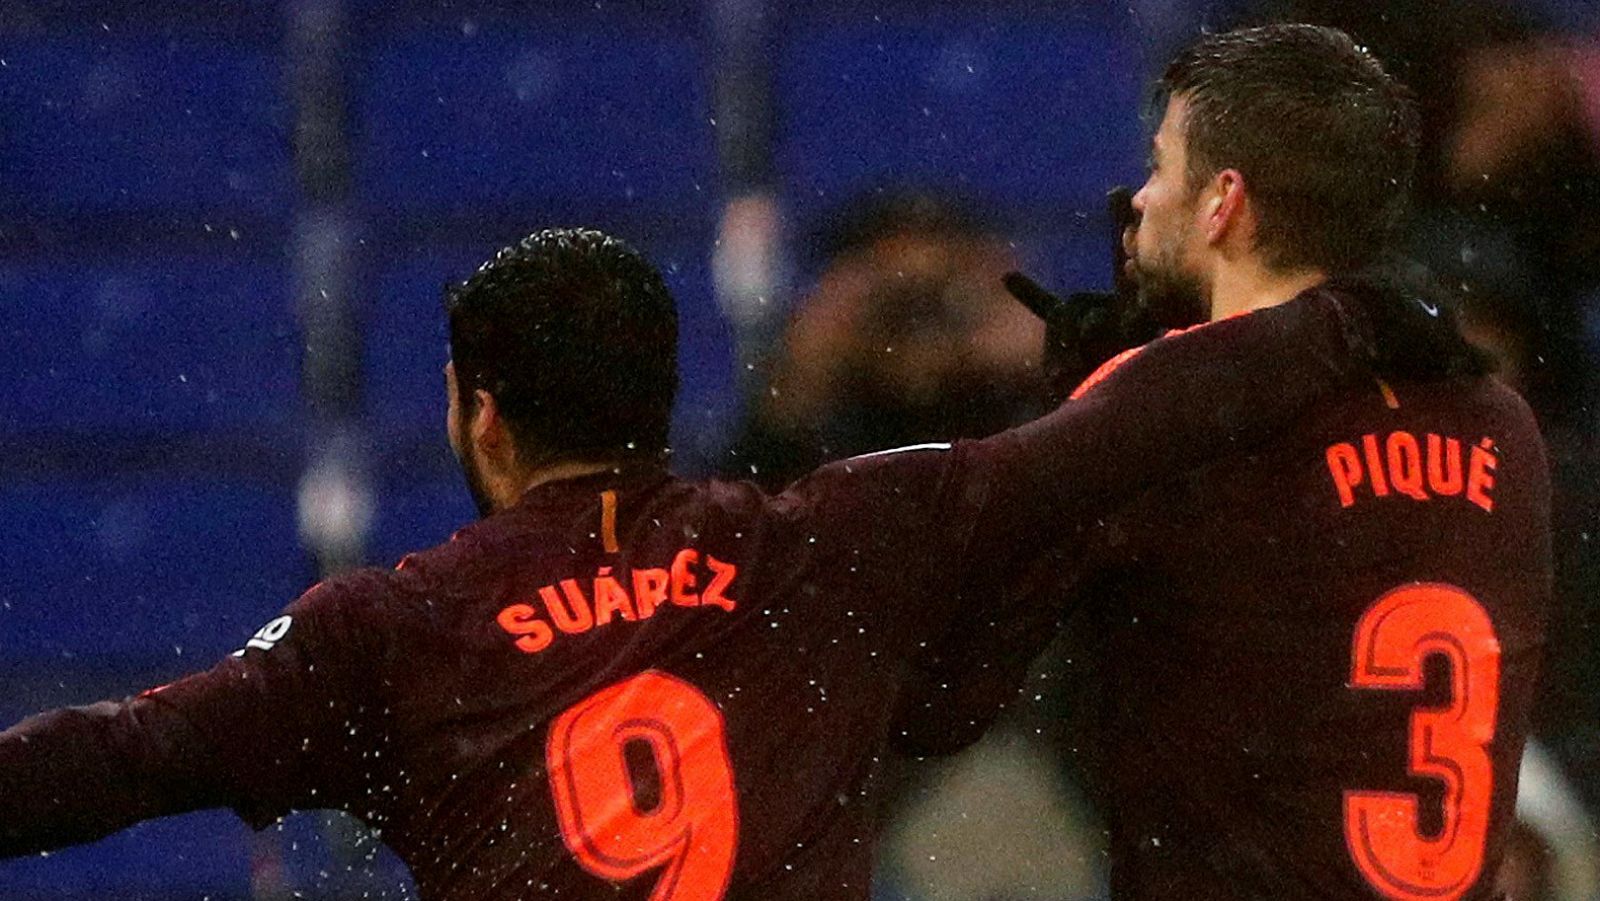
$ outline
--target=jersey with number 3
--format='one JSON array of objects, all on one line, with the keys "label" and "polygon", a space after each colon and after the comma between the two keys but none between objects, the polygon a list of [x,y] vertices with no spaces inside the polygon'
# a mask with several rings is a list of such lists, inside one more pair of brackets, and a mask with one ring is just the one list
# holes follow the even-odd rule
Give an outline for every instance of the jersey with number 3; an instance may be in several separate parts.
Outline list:
[{"label": "jersey with number 3", "polygon": [[1281,443],[1196,470],[1109,519],[1095,543],[1090,617],[1109,640],[1105,713],[1113,844],[1114,899],[1382,899],[1428,901],[1493,898],[1536,681],[1550,589],[1547,465],[1536,425],[1520,398],[1491,379],[1377,386],[1321,409]]},{"label": "jersey with number 3", "polygon": [[319,585],[217,667],[124,703],[44,714],[0,735],[0,856],[96,836],[149,816],[225,804],[260,825],[294,808],[344,808],[381,830],[428,899],[625,898],[677,901],[868,898],[879,769],[904,687],[914,679],[919,649],[964,614],[1010,619],[1008,582],[1040,551],[1155,484],[1289,427],[1303,411],[1356,379],[1347,310],[1333,297],[1313,297],[1157,344],[1086,397],[1030,425],[981,441],[904,450],[832,464],[775,497],[746,484],[686,482],[650,466],[535,486],[516,504],[389,571],[361,571]]}]

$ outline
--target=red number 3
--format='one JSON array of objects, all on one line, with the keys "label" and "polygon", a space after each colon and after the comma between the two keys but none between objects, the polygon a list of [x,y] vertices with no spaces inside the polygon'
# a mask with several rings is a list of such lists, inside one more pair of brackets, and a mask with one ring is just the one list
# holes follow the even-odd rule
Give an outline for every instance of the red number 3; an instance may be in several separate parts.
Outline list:
[{"label": "red number 3", "polygon": [[1448,707],[1415,710],[1411,715],[1409,773],[1444,783],[1443,827],[1437,835],[1423,836],[1418,821],[1418,798],[1412,794],[1348,790],[1344,796],[1344,835],[1353,860],[1369,882],[1387,898],[1403,901],[1455,901],[1471,888],[1481,875],[1493,783],[1492,765],[1485,747],[1495,736],[1498,701],[1500,645],[1488,614],[1474,598],[1454,586],[1419,584],[1396,589],[1378,600],[1364,613],[1353,638],[1351,688],[1414,691],[1424,687],[1423,663],[1432,654],[1449,659],[1452,689]]},{"label": "red number 3", "polygon": [[[546,746],[547,770],[565,844],[588,872],[616,883],[661,868],[650,901],[716,901],[724,897],[733,869],[737,843],[736,795],[722,717],[714,703],[692,685],[658,671],[647,671],[594,694],[565,711],[553,722]],[[624,750],[635,743],[649,748],[660,781],[659,799],[644,810]]]}]

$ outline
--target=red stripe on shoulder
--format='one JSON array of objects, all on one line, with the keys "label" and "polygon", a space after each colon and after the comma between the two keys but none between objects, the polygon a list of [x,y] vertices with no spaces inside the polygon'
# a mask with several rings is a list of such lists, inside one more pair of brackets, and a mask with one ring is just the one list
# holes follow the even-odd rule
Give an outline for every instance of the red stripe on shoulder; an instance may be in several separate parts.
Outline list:
[{"label": "red stripe on shoulder", "polygon": [[1112,374],[1115,370],[1142,351],[1146,345],[1140,345],[1121,352],[1104,363],[1077,387],[1070,395],[1070,400],[1076,400],[1099,384]]},{"label": "red stripe on shoulder", "polygon": [[[1149,346],[1145,344],[1134,347],[1119,353],[1103,364],[1072,392],[1069,399],[1076,400],[1110,376],[1115,370]],[[1189,333],[1243,314],[1232,314],[1222,320],[1202,322],[1185,328],[1168,330],[1155,340]]]}]

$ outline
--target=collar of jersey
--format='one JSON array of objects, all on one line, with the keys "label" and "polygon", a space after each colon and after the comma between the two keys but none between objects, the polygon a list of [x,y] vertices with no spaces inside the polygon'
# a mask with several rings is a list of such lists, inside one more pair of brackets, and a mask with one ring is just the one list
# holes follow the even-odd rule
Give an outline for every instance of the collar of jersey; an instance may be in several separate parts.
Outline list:
[{"label": "collar of jersey", "polygon": [[619,464],[612,468],[580,476],[541,483],[533,486],[524,493],[514,509],[544,509],[567,506],[575,501],[583,503],[591,502],[601,492],[609,489],[629,492],[654,482],[671,477],[665,468],[655,463],[630,462]]}]

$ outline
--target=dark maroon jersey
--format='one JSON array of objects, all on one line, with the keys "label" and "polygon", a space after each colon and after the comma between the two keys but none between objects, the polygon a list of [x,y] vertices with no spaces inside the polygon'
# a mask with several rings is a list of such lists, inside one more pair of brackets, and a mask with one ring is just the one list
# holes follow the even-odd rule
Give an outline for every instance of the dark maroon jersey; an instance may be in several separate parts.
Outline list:
[{"label": "dark maroon jersey", "polygon": [[[1288,428],[1305,409],[1357,379],[1344,307],[1324,297],[1216,326],[1154,346],[1085,397],[1032,424],[983,441],[900,450],[832,464],[775,497],[746,484],[685,482],[648,467],[535,486],[517,506],[465,528],[444,546],[408,557],[395,571],[360,571],[315,587],[215,668],[123,702],[40,715],[0,735],[0,854],[16,854],[104,834],[141,818],[207,806],[229,806],[258,826],[296,808],[343,808],[374,826],[408,865],[424,898],[624,897],[681,900],[867,898],[879,763],[889,744],[892,717],[920,649],[962,616],[1012,617],[1013,582],[1043,550],[1154,484]],[[1507,457],[1496,496],[1501,520],[1519,516],[1522,473]]]},{"label": "dark maroon jersey", "polygon": [[1110,699],[1115,893],[1118,898],[1215,898],[1490,898],[1516,796],[1517,777],[1536,681],[1550,588],[1547,464],[1535,423],[1518,396],[1487,378],[1474,383],[1397,384],[1334,402],[1272,449],[1209,466],[1149,496],[1108,523],[1097,551],[1111,577],[1099,611],[1112,639]]},{"label": "dark maroon jersey", "polygon": [[[1551,581],[1547,465],[1537,426],[1520,397],[1490,378],[1367,385],[1321,405],[1306,420],[1268,445],[1211,462],[1147,494],[1062,551],[1048,572],[1035,573],[1045,593],[1065,591],[1095,641],[1103,643],[1104,799],[1112,831],[1112,897],[1118,901],[1169,899],[1488,899],[1503,851],[1536,681]],[[941,678],[954,689],[921,695],[915,708],[942,736],[992,715],[982,702],[1000,683],[1013,692],[1021,658],[1038,649],[1049,618],[997,620],[983,641],[948,653]],[[965,713],[954,726],[934,714]]]}]

